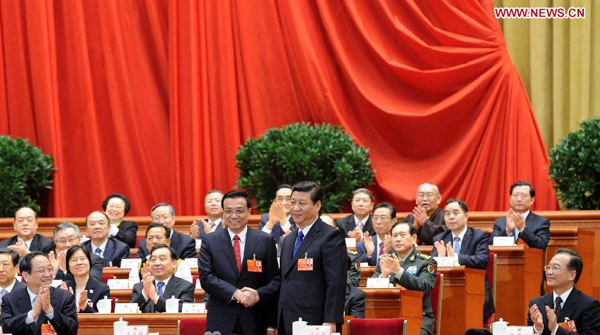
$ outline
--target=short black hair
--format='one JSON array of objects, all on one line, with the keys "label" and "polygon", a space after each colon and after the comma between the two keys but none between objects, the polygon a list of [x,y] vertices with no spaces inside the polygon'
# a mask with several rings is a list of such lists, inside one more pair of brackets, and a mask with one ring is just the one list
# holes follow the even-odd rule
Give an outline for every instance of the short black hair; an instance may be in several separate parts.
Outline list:
[{"label": "short black hair", "polygon": [[323,189],[316,183],[312,181],[302,181],[293,185],[292,192],[310,192],[310,198],[313,203],[320,201],[322,202],[323,194]]},{"label": "short black hair", "polygon": [[111,222],[109,217],[105,212],[99,211],[95,211],[86,216],[85,223],[87,227],[89,216],[95,213],[99,213],[103,215],[106,219],[107,221],[107,225],[109,225],[110,227]]},{"label": "short black hair", "polygon": [[245,192],[240,190],[236,190],[228,192],[224,195],[221,201],[221,205],[224,210],[224,203],[225,199],[244,198],[245,198],[247,207],[247,209],[251,209],[251,199],[249,195]]},{"label": "short black hair", "polygon": [[169,246],[165,244],[156,244],[152,249],[150,253],[150,257],[154,251],[162,248],[166,248],[169,250],[170,254],[172,260],[177,260],[178,258],[178,257],[174,249]]},{"label": "short black hair", "polygon": [[361,188],[354,190],[352,194],[352,198],[357,194],[364,193],[362,194],[367,194],[370,198],[372,202],[375,202],[375,198],[372,192],[369,190],[365,188]]},{"label": "short black hair", "polygon": [[30,209],[34,212],[34,216],[36,220],[38,219],[38,215],[36,211],[29,207],[25,206],[19,208],[15,211],[14,218],[16,222],[17,218],[17,213],[21,210],[26,208]]},{"label": "short black hair", "polygon": [[32,251],[25,255],[20,261],[20,271],[22,272],[26,272],[30,274],[32,269],[31,268],[31,263],[33,258],[37,256],[42,256],[48,259],[48,256],[42,252],[38,251]]},{"label": "short black hair", "polygon": [[175,215],[175,210],[173,206],[167,203],[159,203],[155,205],[151,208],[151,212],[150,215],[152,218],[152,214],[156,208],[157,209],[158,207],[162,207],[164,206],[168,207],[172,217],[176,216]]},{"label": "short black hair", "polygon": [[374,207],[373,212],[378,209],[381,208],[386,208],[390,211],[390,215],[392,219],[395,219],[397,215],[397,214],[396,210],[394,206],[387,202],[383,202],[378,204]]},{"label": "short black hair", "polygon": [[170,238],[171,233],[171,229],[170,228],[166,226],[156,222],[152,222],[147,228],[145,233],[145,237],[147,237],[150,229],[155,228],[162,228],[165,230],[165,234],[166,238]]},{"label": "short black hair", "polygon": [[124,201],[125,205],[125,215],[127,215],[130,210],[130,202],[128,198],[125,195],[117,193],[113,193],[108,195],[105,199],[102,204],[102,208],[106,211],[108,204],[109,201],[113,198],[118,198]]},{"label": "short black hair", "polygon": [[567,265],[567,268],[576,271],[576,276],[574,280],[575,285],[577,283],[582,273],[583,267],[583,261],[580,255],[576,252],[570,249],[564,248],[560,248],[555,251],[555,255],[562,254],[566,254],[570,256],[570,259]]},{"label": "short black hair", "polygon": [[417,231],[413,224],[407,221],[401,220],[399,220],[393,225],[390,231],[390,234],[396,226],[403,224],[409,225],[408,226],[409,228],[409,232],[411,236],[417,234]]},{"label": "short black hair", "polygon": [[90,265],[90,269],[91,271],[92,259],[91,261],[91,256],[88,250],[84,247],[80,245],[75,245],[77,246],[73,246],[67,251],[66,256],[66,267],[67,273],[70,273],[69,262],[70,258],[74,255],[74,253],[78,251],[82,251],[85,255]]},{"label": "short black hair", "polygon": [[6,254],[10,255],[13,266],[17,266],[19,262],[19,254],[12,250],[7,248],[0,248],[0,254]]},{"label": "short black hair", "polygon": [[281,184],[276,188],[275,193],[281,189],[292,189],[292,186],[289,184]]},{"label": "short black hair", "polygon": [[531,183],[530,183],[526,181],[519,181],[511,185],[509,195],[513,195],[512,194],[514,188],[520,186],[528,186],[530,189],[530,195],[532,198],[535,197],[535,190]]},{"label": "short black hair", "polygon": [[446,206],[452,203],[456,203],[461,207],[464,212],[464,213],[468,213],[468,207],[466,203],[462,200],[457,198],[451,198],[446,201]]}]

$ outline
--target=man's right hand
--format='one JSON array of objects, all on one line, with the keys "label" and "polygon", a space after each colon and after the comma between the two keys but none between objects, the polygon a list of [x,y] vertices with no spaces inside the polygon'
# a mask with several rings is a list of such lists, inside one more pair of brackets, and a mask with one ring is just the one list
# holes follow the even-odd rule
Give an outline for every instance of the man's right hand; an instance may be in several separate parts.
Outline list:
[{"label": "man's right hand", "polygon": [[443,240],[439,240],[441,241],[435,241],[434,243],[434,247],[436,248],[438,255],[438,257],[446,257],[447,255],[447,250],[445,244]]},{"label": "man's right hand", "polygon": [[363,236],[364,236],[364,240],[363,238],[365,249],[366,249],[366,253],[368,257],[372,257],[375,251],[375,246],[372,238],[369,234],[369,232],[365,232]]},{"label": "man's right hand", "polygon": [[43,301],[45,299],[44,294],[43,287],[40,287],[38,296],[36,298],[33,306],[31,312],[31,316],[35,319],[41,314]]},{"label": "man's right hand", "polygon": [[286,216],[285,207],[283,204],[275,202],[271,204],[269,212],[269,219],[265,226],[268,230],[272,230],[274,226],[277,222],[284,223],[286,222]]},{"label": "man's right hand", "polygon": [[507,234],[512,234],[514,231],[515,227],[515,223],[513,217],[513,213],[514,213],[512,209],[509,209],[509,210],[506,216],[506,230]]},{"label": "man's right hand", "polygon": [[413,224],[416,229],[418,229],[422,226],[423,226],[425,222],[428,218],[427,213],[425,209],[419,206],[418,206],[414,208],[412,214],[413,212],[414,219]]}]

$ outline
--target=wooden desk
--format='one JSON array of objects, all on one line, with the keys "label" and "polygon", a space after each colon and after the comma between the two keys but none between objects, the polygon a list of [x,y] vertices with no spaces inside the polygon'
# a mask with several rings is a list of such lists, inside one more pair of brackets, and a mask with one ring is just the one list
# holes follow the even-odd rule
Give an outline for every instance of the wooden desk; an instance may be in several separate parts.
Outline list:
[{"label": "wooden desk", "polygon": [[[206,318],[206,314],[185,314],[181,313],[173,314],[162,313],[134,314],[102,314],[78,313],[79,327],[77,335],[86,335],[113,334],[113,323],[122,317],[124,321],[128,321],[130,325],[149,325],[149,332],[158,332],[162,335],[177,335],[177,324],[180,319]],[[199,330],[198,334],[204,334],[204,331]]]},{"label": "wooden desk", "polygon": [[496,299],[495,303],[496,311],[496,319],[502,318],[506,321],[513,325],[523,325],[527,324],[527,320],[528,304],[530,300],[540,295],[540,286],[542,279],[542,271],[544,263],[542,250],[530,248],[522,245],[502,247],[489,246],[490,251],[496,253],[497,257],[496,276]]},{"label": "wooden desk", "polygon": [[442,309],[441,335],[449,335],[464,334],[465,330],[471,328],[483,328],[483,307],[485,296],[485,270],[467,268],[463,266],[458,266],[454,267],[438,267],[438,271],[444,274]]},{"label": "wooden desk", "polygon": [[[132,289],[114,289],[110,291],[111,295],[111,297],[115,297],[120,303],[129,302],[131,295]],[[202,302],[204,298],[204,290],[200,289],[195,289],[194,295],[195,297],[195,302]]]},{"label": "wooden desk", "polygon": [[[107,267],[103,269],[103,274],[106,275],[113,275],[118,279],[128,279],[129,277],[130,269],[125,269],[109,267]],[[198,269],[196,268],[192,268],[191,271],[192,276],[198,274]]]},{"label": "wooden desk", "polygon": [[360,289],[366,293],[366,303],[365,318],[404,318],[408,320],[408,334],[419,334],[422,321],[422,304],[423,292],[417,291],[402,290],[399,288],[377,289],[367,288],[361,287]]}]

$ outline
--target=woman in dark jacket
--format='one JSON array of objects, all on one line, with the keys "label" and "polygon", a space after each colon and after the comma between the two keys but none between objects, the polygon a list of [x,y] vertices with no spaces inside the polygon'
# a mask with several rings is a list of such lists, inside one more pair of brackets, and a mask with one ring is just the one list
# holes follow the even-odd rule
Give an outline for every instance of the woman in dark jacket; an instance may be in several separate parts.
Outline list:
[{"label": "woman in dark jacket", "polygon": [[114,193],[107,196],[103,202],[102,207],[107,215],[109,216],[111,227],[109,235],[129,245],[130,248],[135,248],[138,226],[134,221],[124,221],[124,218],[128,213],[130,209],[130,201],[125,195]]},{"label": "woman in dark jacket", "polygon": [[68,249],[66,256],[66,264],[67,272],[73,275],[73,279],[67,281],[67,285],[70,291],[75,294],[78,312],[89,313],[98,313],[97,302],[105,297],[110,298],[110,288],[105,284],[96,280],[90,276],[90,272],[91,256],[85,247],[78,245]]}]

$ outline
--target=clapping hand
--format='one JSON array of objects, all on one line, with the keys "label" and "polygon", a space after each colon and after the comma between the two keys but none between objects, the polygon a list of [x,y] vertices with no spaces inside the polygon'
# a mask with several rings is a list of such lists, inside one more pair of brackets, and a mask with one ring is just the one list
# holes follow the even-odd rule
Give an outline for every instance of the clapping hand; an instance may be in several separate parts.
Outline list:
[{"label": "clapping hand", "polygon": [[[442,240],[438,241],[435,241],[434,243],[434,247],[435,247],[438,254],[438,257],[446,257],[447,255],[447,249],[444,241]],[[450,245],[450,244],[451,243],[447,244]]]},{"label": "clapping hand", "polygon": [[369,233],[370,232],[365,232],[363,236],[364,245],[366,250],[366,253],[368,257],[372,257],[375,251],[375,246],[372,238]]},{"label": "clapping hand", "polygon": [[8,246],[8,248],[15,252],[19,254],[20,257],[24,257],[28,252],[29,254],[29,250],[27,246],[22,238],[18,237],[17,242],[13,245]]},{"label": "clapping hand", "polygon": [[414,226],[417,230],[418,229],[423,225],[428,218],[426,210],[422,207],[418,206],[413,209],[414,222]]},{"label": "clapping hand", "polygon": [[395,254],[389,255],[390,254],[385,254],[380,256],[380,260],[381,276],[383,278],[387,277],[393,273],[397,273],[400,269],[400,264],[398,259],[396,255]]}]

